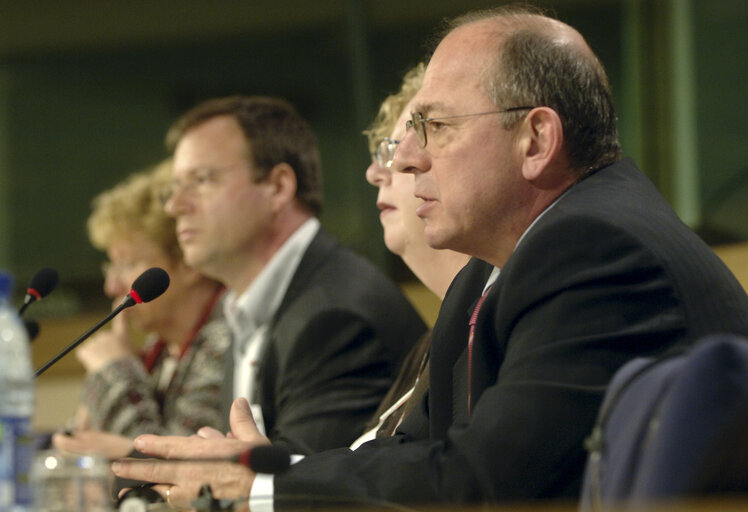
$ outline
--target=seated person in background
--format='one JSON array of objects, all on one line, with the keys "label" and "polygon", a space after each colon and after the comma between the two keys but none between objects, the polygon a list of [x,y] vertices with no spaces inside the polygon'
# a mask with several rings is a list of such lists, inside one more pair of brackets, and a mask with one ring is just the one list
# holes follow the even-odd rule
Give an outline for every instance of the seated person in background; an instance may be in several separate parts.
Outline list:
[{"label": "seated person in background", "polygon": [[227,414],[233,398],[244,397],[250,401],[258,423],[273,441],[297,453],[308,454],[330,448],[347,446],[358,436],[391,385],[407,353],[426,328],[419,316],[395,285],[372,264],[341,245],[320,226],[318,216],[322,210],[321,166],[315,135],[308,124],[290,104],[277,98],[238,96],[208,100],[185,113],[171,128],[166,138],[174,154],[173,181],[165,196],[165,210],[176,219],[178,237],[187,263],[226,284],[225,314],[234,335],[233,360],[228,360],[223,401]]},{"label": "seated person in background", "polygon": [[[425,240],[423,221],[415,214],[417,207],[424,202],[414,196],[414,179],[412,175],[391,172],[390,166],[398,141],[405,133],[405,123],[409,115],[408,103],[420,87],[425,69],[425,64],[418,64],[404,76],[400,91],[387,97],[380,106],[379,113],[366,132],[372,157],[372,162],[365,173],[369,183],[379,188],[377,202],[386,245],[389,250],[400,257],[420,281],[439,298],[443,299],[449,285],[457,273],[469,260],[469,256],[449,250],[437,250],[430,247]],[[428,355],[431,337],[429,332],[421,338],[408,355],[399,375],[380,405],[366,429],[366,433],[350,446],[355,449],[362,443],[372,438],[392,435],[402,419],[421,398],[428,385]]]},{"label": "seated person in background", "polygon": [[[112,330],[100,332],[79,347],[75,353],[87,371],[73,436],[55,436],[55,446],[71,451],[98,451],[112,457],[125,455],[131,451],[131,438],[143,433],[190,434],[205,424],[220,428],[226,424],[217,399],[223,378],[224,357],[230,346],[231,335],[218,305],[224,287],[185,265],[176,237],[174,220],[165,214],[158,195],[160,188],[170,180],[170,161],[165,161],[149,172],[135,174],[122,183],[96,197],[88,224],[89,236],[94,246],[106,252],[109,260],[105,267],[105,292],[117,305],[129,291],[133,281],[147,268],[162,267],[170,275],[170,286],[163,295],[144,306],[127,309],[113,319]],[[138,350],[134,343],[130,323],[148,335],[143,350]]]},{"label": "seated person in background", "polygon": [[[377,205],[381,211],[380,218],[384,232],[384,241],[389,250],[401,257],[423,284],[441,299],[455,275],[469,260],[468,256],[448,250],[435,250],[427,245],[423,231],[423,223],[415,213],[416,207],[423,202],[413,195],[413,177],[409,175],[392,173],[389,168],[396,144],[396,139],[404,133],[405,121],[409,111],[405,107],[421,85],[425,68],[424,64],[419,64],[406,74],[399,92],[386,98],[381,106],[377,117],[366,132],[373,161],[366,171],[367,180],[379,189]],[[375,436],[391,436],[403,416],[419,401],[428,383],[428,352],[430,344],[430,333],[425,333],[409,353],[395,381],[366,428],[366,432],[350,446],[354,449]]]}]

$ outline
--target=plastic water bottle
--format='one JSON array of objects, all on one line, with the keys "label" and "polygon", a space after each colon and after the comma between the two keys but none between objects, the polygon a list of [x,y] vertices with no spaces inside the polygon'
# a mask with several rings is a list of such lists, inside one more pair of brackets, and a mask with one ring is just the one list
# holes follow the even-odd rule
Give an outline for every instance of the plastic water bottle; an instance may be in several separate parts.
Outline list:
[{"label": "plastic water bottle", "polygon": [[11,302],[12,279],[8,274],[0,273],[0,511],[24,511],[31,510],[32,492],[29,480],[29,473],[33,452],[33,439],[31,429],[31,419],[34,407],[34,382],[28,334]]}]

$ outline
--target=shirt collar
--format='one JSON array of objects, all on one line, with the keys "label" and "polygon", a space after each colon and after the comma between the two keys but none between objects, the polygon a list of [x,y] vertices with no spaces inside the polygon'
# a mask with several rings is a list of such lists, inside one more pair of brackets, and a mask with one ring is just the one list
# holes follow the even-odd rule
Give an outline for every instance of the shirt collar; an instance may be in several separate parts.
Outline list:
[{"label": "shirt collar", "polygon": [[242,334],[251,332],[270,321],[280,304],[304,254],[319,230],[320,226],[319,220],[313,217],[309,219],[288,238],[255,279],[240,295],[232,291],[228,293],[224,305],[224,312],[228,323],[235,335],[235,339],[240,340],[246,338]]},{"label": "shirt collar", "polygon": [[[529,232],[546,213],[552,208],[567,194],[571,187],[569,187],[534,219],[518,240],[514,249],[516,252],[516,249]],[[484,287],[484,291],[496,281],[500,273],[500,267],[494,267]]]},{"label": "shirt collar", "polygon": [[534,219],[528,227],[523,233],[515,246],[515,250],[528,233],[546,213],[552,209],[568,192],[571,188],[570,186]]}]

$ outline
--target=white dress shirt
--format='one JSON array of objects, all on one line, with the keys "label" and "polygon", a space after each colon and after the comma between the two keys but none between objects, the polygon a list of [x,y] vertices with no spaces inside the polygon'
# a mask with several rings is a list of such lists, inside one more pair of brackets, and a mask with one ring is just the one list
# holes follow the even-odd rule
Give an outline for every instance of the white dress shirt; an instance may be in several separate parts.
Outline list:
[{"label": "white dress shirt", "polygon": [[234,373],[233,398],[247,397],[259,429],[264,434],[264,423],[261,409],[255,396],[258,365],[266,343],[269,324],[279,307],[302,258],[311,242],[319,230],[320,224],[316,218],[310,218],[290,236],[246,290],[240,296],[233,292],[228,293],[224,305],[225,316],[234,336]]}]

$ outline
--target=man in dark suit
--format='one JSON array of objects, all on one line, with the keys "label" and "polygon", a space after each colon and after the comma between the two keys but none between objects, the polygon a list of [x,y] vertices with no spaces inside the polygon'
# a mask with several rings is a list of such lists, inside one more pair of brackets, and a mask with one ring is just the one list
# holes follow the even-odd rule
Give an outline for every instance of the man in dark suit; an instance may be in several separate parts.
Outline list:
[{"label": "man in dark suit", "polygon": [[[475,256],[456,278],[446,296],[432,334],[430,390],[425,400],[405,418],[395,437],[371,441],[354,452],[342,449],[309,456],[273,478],[275,505],[302,502],[395,503],[466,503],[577,497],[585,459],[583,441],[591,429],[606,386],[617,368],[635,356],[659,354],[713,331],[748,332],[748,297],[727,268],[681,221],[630,160],[621,160],[612,100],[605,72],[579,33],[567,25],[537,14],[510,9],[469,14],[455,21],[432,55],[422,87],[412,102],[412,117],[394,158],[393,169],[415,174],[415,194],[425,202],[416,210],[425,223],[425,233],[432,247],[454,249]],[[232,482],[213,477],[205,465],[168,462],[143,467],[127,463],[114,465],[118,475],[147,475],[162,483],[155,489],[184,504],[196,495],[200,483],[209,483],[223,497],[250,496],[250,508],[267,490],[268,478],[226,463]],[[144,452],[180,458],[230,455],[268,441],[257,435],[244,401],[235,401],[230,422],[236,439],[186,439],[143,436],[134,441]]]},{"label": "man in dark suit", "polygon": [[387,390],[405,354],[426,328],[418,315],[394,284],[368,262],[339,245],[320,225],[316,217],[321,211],[320,166],[316,140],[309,126],[289,104],[279,99],[259,97],[231,97],[207,101],[184,114],[173,126],[166,138],[174,151],[173,182],[164,193],[165,209],[176,219],[178,239],[187,263],[224,283],[229,290],[224,309],[234,335],[234,354],[226,373],[226,419],[233,398],[245,396],[253,406],[258,425],[262,425],[269,438],[301,455],[348,444],[357,436]]}]

